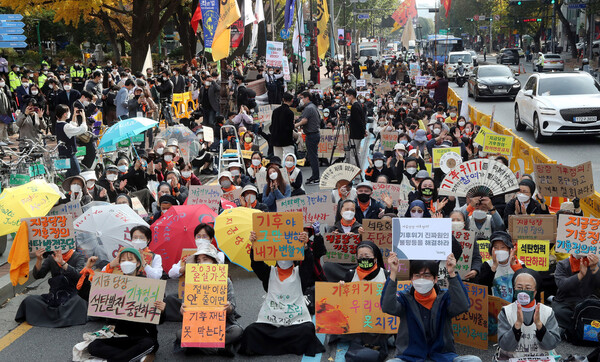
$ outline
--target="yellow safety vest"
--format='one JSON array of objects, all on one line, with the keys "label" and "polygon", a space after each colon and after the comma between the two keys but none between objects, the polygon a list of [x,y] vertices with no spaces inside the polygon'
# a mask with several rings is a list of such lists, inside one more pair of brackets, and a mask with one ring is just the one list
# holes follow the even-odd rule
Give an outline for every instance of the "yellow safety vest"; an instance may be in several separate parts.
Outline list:
[{"label": "yellow safety vest", "polygon": [[9,83],[10,89],[13,93],[17,87],[21,86],[21,84],[20,77],[13,71],[12,70],[9,74]]},{"label": "yellow safety vest", "polygon": [[40,74],[38,77],[38,87],[41,88],[45,83],[47,79],[47,76],[44,74]]},{"label": "yellow safety vest", "polygon": [[70,74],[71,78],[83,78],[85,73],[84,74],[84,69],[82,68],[78,70],[75,69],[74,66],[71,66],[70,70]]}]

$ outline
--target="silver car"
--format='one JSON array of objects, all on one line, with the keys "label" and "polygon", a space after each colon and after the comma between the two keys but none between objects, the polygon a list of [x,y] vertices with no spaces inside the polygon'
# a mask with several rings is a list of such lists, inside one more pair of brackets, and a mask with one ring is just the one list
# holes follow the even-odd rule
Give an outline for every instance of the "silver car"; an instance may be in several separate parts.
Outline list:
[{"label": "silver car", "polygon": [[542,71],[551,71],[555,70],[560,71],[564,71],[564,62],[560,55],[558,54],[544,54],[544,59]]}]

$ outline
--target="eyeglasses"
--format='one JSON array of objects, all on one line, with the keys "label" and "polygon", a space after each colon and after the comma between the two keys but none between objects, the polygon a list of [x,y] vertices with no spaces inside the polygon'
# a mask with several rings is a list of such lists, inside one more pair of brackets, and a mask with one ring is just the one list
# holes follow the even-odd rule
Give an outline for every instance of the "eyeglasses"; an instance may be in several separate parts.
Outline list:
[{"label": "eyeglasses", "polygon": [[423,273],[419,274],[413,274],[413,278],[422,279],[429,279],[433,278],[433,275],[430,273]]}]

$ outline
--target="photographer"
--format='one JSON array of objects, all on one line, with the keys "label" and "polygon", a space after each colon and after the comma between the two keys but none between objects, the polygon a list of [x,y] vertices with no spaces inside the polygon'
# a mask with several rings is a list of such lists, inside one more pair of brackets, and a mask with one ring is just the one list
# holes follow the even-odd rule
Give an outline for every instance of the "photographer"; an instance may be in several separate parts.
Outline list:
[{"label": "photographer", "polygon": [[351,152],[347,153],[349,163],[358,162],[358,160],[352,160],[351,155],[354,155],[359,150],[361,142],[367,134],[366,129],[366,117],[361,105],[356,98],[357,93],[355,89],[350,88],[346,90],[346,100],[347,104],[351,105],[350,112],[350,116],[348,120],[349,129],[350,147],[355,149],[355,152]]},{"label": "photographer", "polygon": [[162,77],[156,79],[156,87],[155,87],[159,94],[159,98],[160,106],[162,110],[165,120],[169,126],[173,124],[173,122],[170,110],[173,96],[173,84],[169,77],[169,73],[166,69],[161,72]]},{"label": "photographer", "polygon": [[75,156],[77,149],[76,136],[83,134],[88,130],[86,122],[83,122],[84,110],[77,108],[74,110],[75,114],[71,118],[71,113],[67,105],[61,104],[56,105],[56,130],[57,142],[64,142],[58,148],[60,158],[63,159],[67,158],[70,159],[70,167],[66,173],[66,177],[78,175],[80,172],[79,162]]},{"label": "photographer", "polygon": [[46,125],[43,118],[43,110],[39,108],[36,100],[32,98],[28,102],[23,112],[17,118],[16,123],[19,128],[19,138],[27,140],[31,140],[37,143],[40,139],[41,131],[46,128]]}]

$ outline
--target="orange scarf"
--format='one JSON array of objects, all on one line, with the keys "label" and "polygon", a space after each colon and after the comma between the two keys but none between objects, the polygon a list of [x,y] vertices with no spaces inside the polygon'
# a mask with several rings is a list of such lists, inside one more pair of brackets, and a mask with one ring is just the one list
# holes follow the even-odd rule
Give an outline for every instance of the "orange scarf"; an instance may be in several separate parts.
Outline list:
[{"label": "orange scarf", "polygon": [[349,227],[350,227],[356,222],[356,218],[351,219],[353,220],[347,221],[342,218],[340,221],[342,226]]},{"label": "orange scarf", "polygon": [[69,261],[74,252],[74,250],[72,249],[67,252],[68,253],[62,254],[62,258],[65,263]]},{"label": "orange scarf", "polygon": [[262,166],[262,165],[257,166],[252,165],[250,166],[254,171],[256,175],[260,170]]},{"label": "orange scarf", "polygon": [[585,265],[588,263],[587,258],[578,259],[576,258],[572,255],[570,255],[569,260],[571,268],[572,273],[574,274],[579,273],[580,269],[580,265],[583,260]]},{"label": "orange scarf", "polygon": [[429,294],[427,295],[423,295],[419,293],[415,290],[414,295],[416,301],[420,304],[427,309],[431,310],[432,306],[434,302],[437,297],[437,293],[433,287]]},{"label": "orange scarf", "polygon": [[473,207],[470,205],[468,205],[466,209],[469,217],[470,216],[471,216],[474,210],[475,210],[474,207]]},{"label": "orange scarf", "polygon": [[251,150],[252,148],[252,143],[244,143],[244,149],[247,150]]},{"label": "orange scarf", "polygon": [[375,261],[375,265],[369,269],[363,269],[359,267],[356,268],[356,271],[358,275],[360,281],[364,280],[366,276],[367,276],[378,268],[377,264]]},{"label": "orange scarf", "polygon": [[360,208],[363,213],[368,209],[370,205],[370,200],[368,203],[364,204],[362,202],[358,201],[359,205]]},{"label": "orange scarf", "polygon": [[287,269],[283,269],[278,266],[277,267],[279,280],[283,282],[286,279],[292,274],[293,270],[293,266]]},{"label": "orange scarf", "polygon": [[228,189],[223,189],[224,194],[225,193],[230,192],[235,190],[235,185],[232,184]]},{"label": "orange scarf", "polygon": [[76,286],[77,290],[80,290],[86,278],[90,280],[90,283],[93,279],[93,277],[95,273],[94,270],[84,267],[80,272],[81,276]]},{"label": "orange scarf", "polygon": [[295,167],[295,166],[290,167],[292,168],[287,168],[286,166],[286,169],[289,175],[291,175],[291,174],[293,171]]}]

